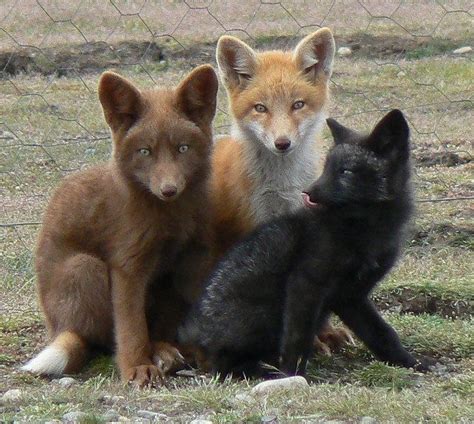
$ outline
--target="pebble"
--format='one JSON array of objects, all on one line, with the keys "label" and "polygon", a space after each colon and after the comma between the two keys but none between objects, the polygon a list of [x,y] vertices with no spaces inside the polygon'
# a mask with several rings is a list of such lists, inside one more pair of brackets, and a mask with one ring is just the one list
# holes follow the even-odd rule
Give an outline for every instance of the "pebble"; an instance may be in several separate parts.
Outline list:
[{"label": "pebble", "polygon": [[23,392],[19,389],[11,389],[9,390],[3,394],[2,399],[5,402],[15,402],[19,400],[23,395]]},{"label": "pebble", "polygon": [[403,71],[401,71],[397,73],[397,77],[400,78],[407,76],[405,75],[407,74]]},{"label": "pebble", "polygon": [[463,47],[456,49],[452,52],[455,54],[461,54],[468,53],[472,51],[472,47],[468,46],[463,46]]},{"label": "pebble", "polygon": [[308,382],[304,377],[300,376],[289,377],[280,379],[268,380],[258,384],[251,390],[251,393],[255,395],[264,395],[269,394],[277,390],[286,389],[292,389],[308,387]]},{"label": "pebble", "polygon": [[361,418],[360,424],[376,424],[377,422],[378,421],[374,418],[369,416],[365,416]]},{"label": "pebble", "polygon": [[111,405],[119,402],[124,400],[125,399],[124,396],[120,396],[116,395],[115,396],[107,395],[103,395],[101,400],[102,400],[104,404]]},{"label": "pebble", "polygon": [[78,422],[82,419],[84,419],[87,415],[86,413],[79,411],[72,411],[67,413],[62,416],[62,421],[68,423],[73,423]]},{"label": "pebble", "polygon": [[152,411],[143,410],[139,410],[136,414],[138,417],[148,419],[152,421],[155,419],[164,419],[168,418],[167,415],[160,413]]},{"label": "pebble", "polygon": [[61,420],[55,419],[53,420],[45,421],[44,424],[61,424],[62,422]]},{"label": "pebble", "polygon": [[106,422],[112,422],[110,421],[117,422],[120,418],[120,416],[117,411],[111,409],[107,411],[104,413],[103,418]]},{"label": "pebble", "polygon": [[352,54],[352,50],[348,47],[340,47],[337,52],[338,55],[342,57],[349,56]]},{"label": "pebble", "polygon": [[276,424],[278,423],[278,419],[277,416],[273,415],[266,415],[261,418],[261,423],[268,424]]},{"label": "pebble", "polygon": [[189,424],[213,424],[213,422],[209,420],[203,419],[196,419],[192,420]]},{"label": "pebble", "polygon": [[61,386],[65,388],[68,388],[77,383],[77,380],[71,377],[63,377],[63,378],[52,380],[52,382]]}]

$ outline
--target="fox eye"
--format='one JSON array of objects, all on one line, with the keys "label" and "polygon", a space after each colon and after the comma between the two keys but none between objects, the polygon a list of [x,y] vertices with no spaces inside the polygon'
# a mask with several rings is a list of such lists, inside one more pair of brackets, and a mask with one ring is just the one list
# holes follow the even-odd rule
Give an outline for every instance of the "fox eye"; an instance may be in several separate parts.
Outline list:
[{"label": "fox eye", "polygon": [[352,175],[354,172],[352,170],[346,169],[341,169],[341,174],[348,175]]},{"label": "fox eye", "polygon": [[259,103],[254,106],[254,107],[256,111],[260,113],[264,113],[267,112],[267,108],[263,104]]},{"label": "fox eye", "polygon": [[305,102],[300,100],[301,101],[296,101],[292,106],[293,110],[297,110],[303,108],[305,104]]},{"label": "fox eye", "polygon": [[146,148],[142,148],[138,150],[139,153],[144,156],[149,156],[151,154],[151,150]]},{"label": "fox eye", "polygon": [[189,146],[184,144],[182,146],[181,144],[178,148],[179,153],[185,153],[187,150],[188,152]]}]

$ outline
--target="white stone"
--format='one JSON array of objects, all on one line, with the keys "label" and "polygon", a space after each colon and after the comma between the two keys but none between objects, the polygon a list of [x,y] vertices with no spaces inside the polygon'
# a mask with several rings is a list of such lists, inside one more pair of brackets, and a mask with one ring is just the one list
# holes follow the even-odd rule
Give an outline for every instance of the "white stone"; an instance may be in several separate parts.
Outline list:
[{"label": "white stone", "polygon": [[213,422],[209,420],[203,419],[196,419],[192,420],[189,424],[213,424]]},{"label": "white stone", "polygon": [[365,416],[361,418],[360,424],[376,424],[377,422],[378,421],[374,418],[369,416]]},{"label": "white stone", "polygon": [[53,382],[61,386],[66,388],[70,387],[76,383],[77,383],[77,380],[71,377],[64,377],[59,379],[53,380]]},{"label": "white stone", "polygon": [[19,400],[23,396],[23,392],[19,389],[11,389],[9,390],[3,394],[2,399],[5,402],[14,402]]},{"label": "white stone", "polygon": [[139,417],[151,420],[152,421],[155,419],[163,419],[168,418],[167,415],[160,413],[152,411],[142,410],[140,410],[135,414]]},{"label": "white stone", "polygon": [[472,51],[472,47],[468,46],[463,46],[463,47],[456,49],[452,52],[455,54],[461,54],[468,53]]},{"label": "white stone", "polygon": [[87,415],[86,413],[79,411],[71,411],[71,412],[64,414],[62,418],[62,421],[68,423],[74,423],[78,422],[82,419],[84,419]]},{"label": "white stone", "polygon": [[401,71],[397,73],[397,77],[400,78],[407,76],[405,75],[407,74],[403,71]]},{"label": "white stone", "polygon": [[278,390],[286,389],[293,389],[304,388],[309,386],[307,381],[304,377],[300,376],[294,376],[290,377],[265,381],[256,385],[251,391],[252,394],[257,395],[266,395]]},{"label": "white stone", "polygon": [[346,56],[350,56],[352,54],[352,50],[348,47],[340,47],[337,52],[338,56],[344,57]]}]

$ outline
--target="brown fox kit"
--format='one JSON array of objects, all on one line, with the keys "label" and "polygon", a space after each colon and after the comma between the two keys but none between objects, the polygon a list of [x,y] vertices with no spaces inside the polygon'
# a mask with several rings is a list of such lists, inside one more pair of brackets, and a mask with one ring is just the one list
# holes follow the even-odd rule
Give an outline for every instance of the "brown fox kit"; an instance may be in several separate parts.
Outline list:
[{"label": "brown fox kit", "polygon": [[122,379],[143,386],[161,377],[162,371],[155,363],[163,363],[159,357],[173,361],[180,356],[176,349],[164,342],[158,331],[153,333],[154,345],[150,342],[145,306],[150,280],[159,282],[176,266],[180,255],[192,246],[203,246],[208,236],[207,189],[212,143],[212,122],[216,108],[217,78],[211,66],[203,65],[191,72],[176,89],[160,89],[141,91],[126,79],[112,72],[103,73],[99,83],[99,98],[113,138],[113,153],[110,162],[67,177],[55,193],[46,211],[37,249],[36,264],[39,296],[52,343],[22,368],[35,373],[55,375],[76,372],[84,364],[91,347],[114,347]]},{"label": "brown fox kit", "polygon": [[[285,213],[292,212],[303,206],[301,191],[317,178],[318,170],[317,137],[325,120],[325,108],[328,102],[328,85],[332,72],[335,45],[332,33],[328,28],[323,28],[302,39],[293,52],[275,51],[256,52],[245,43],[231,36],[220,37],[217,47],[217,60],[223,83],[228,93],[229,107],[233,119],[232,136],[217,141],[213,157],[213,172],[211,180],[211,194],[216,216],[215,225],[219,256],[257,226]],[[329,346],[336,347],[350,339],[350,334],[343,329],[338,330],[328,325],[319,333],[320,339],[315,341],[317,349],[329,354]]]}]

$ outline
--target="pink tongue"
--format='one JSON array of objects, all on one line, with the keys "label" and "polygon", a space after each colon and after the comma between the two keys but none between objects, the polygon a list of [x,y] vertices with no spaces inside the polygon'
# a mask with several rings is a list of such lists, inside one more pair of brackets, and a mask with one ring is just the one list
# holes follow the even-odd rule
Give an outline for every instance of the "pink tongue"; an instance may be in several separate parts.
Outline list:
[{"label": "pink tongue", "polygon": [[304,202],[305,205],[309,207],[315,207],[319,204],[318,203],[312,202],[309,195],[306,193],[302,193],[303,198]]}]

